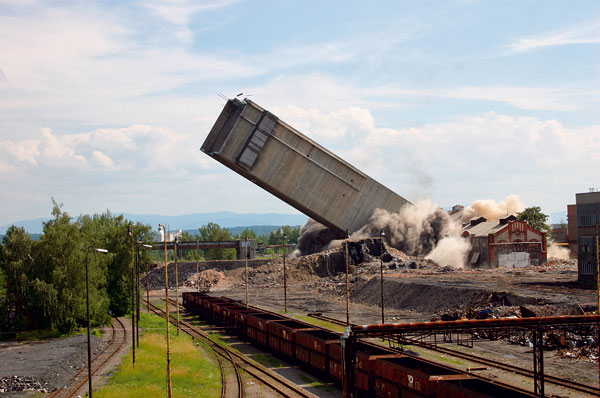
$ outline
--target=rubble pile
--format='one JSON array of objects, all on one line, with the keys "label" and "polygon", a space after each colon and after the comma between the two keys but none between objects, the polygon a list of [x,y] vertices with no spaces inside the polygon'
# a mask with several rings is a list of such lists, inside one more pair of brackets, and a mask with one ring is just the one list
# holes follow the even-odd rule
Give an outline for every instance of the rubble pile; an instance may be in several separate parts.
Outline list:
[{"label": "rubble pile", "polygon": [[46,388],[44,388],[40,382],[31,377],[25,376],[15,376],[9,377],[4,377],[0,378],[0,393],[14,392],[31,391],[36,391],[44,393],[48,392]]},{"label": "rubble pile", "polygon": [[224,273],[213,269],[209,269],[207,270],[203,270],[196,274],[196,273],[189,275],[187,279],[184,280],[183,286],[195,288],[199,286],[199,290],[203,292],[207,292],[218,285],[225,279]]},{"label": "rubble pile", "polygon": [[[581,330],[577,332],[562,332],[548,331],[544,333],[544,350],[556,350],[555,355],[561,358],[584,359],[589,362],[594,362],[598,361],[598,346],[597,342],[591,334],[592,330]],[[531,332],[518,335],[512,335],[506,340],[512,344],[533,347],[532,336]]]}]

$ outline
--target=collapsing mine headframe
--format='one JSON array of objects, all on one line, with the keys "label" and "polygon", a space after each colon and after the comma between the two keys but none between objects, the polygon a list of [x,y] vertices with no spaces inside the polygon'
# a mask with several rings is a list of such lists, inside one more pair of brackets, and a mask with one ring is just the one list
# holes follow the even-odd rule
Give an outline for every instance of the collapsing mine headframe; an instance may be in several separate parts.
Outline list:
[{"label": "collapsing mine headframe", "polygon": [[346,231],[352,233],[367,224],[376,207],[395,212],[409,202],[296,130],[250,100],[233,99],[228,101],[202,146],[202,151],[315,220],[329,227],[340,237],[344,237]]}]

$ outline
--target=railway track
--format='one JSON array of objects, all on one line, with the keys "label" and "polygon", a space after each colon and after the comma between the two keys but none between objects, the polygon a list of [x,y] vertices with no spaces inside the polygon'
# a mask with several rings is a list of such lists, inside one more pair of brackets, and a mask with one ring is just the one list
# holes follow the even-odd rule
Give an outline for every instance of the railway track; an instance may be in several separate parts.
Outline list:
[{"label": "railway track", "polygon": [[[316,398],[316,396],[286,379],[278,374],[266,368],[257,362],[236,351],[217,343],[212,340],[207,332],[187,322],[180,319],[180,330],[195,338],[199,339],[207,343],[218,355],[231,361],[236,367],[240,368],[261,382],[285,397],[295,397]],[[146,301],[149,309],[162,317],[165,317],[165,312],[155,305]],[[170,319],[171,323],[175,323],[176,319],[171,314]]]},{"label": "railway track", "polygon": [[[533,371],[487,358],[444,347],[443,347],[413,339],[406,339],[407,344],[413,345],[441,353],[473,362],[489,366],[528,377],[533,379],[534,375]],[[599,395],[599,389],[595,387],[562,378],[545,374],[544,381],[551,384],[592,395]],[[308,316],[321,320],[346,327],[346,322],[317,313],[313,313]]]},{"label": "railway track", "polygon": [[[122,347],[125,344],[127,337],[126,329],[122,321],[118,318],[114,318],[120,326],[118,330],[111,322],[112,332],[111,338],[106,346],[97,354],[92,358],[92,376],[94,376]],[[64,385],[48,395],[48,398],[71,398],[79,392],[87,387],[88,378],[87,371],[87,366],[84,366],[69,379]],[[120,339],[117,337],[122,336]]]},{"label": "railway track", "polygon": [[[221,398],[244,398],[244,383],[240,368],[231,355],[226,349],[209,338],[207,334],[198,330],[195,334],[188,323],[179,319],[180,330],[194,337],[204,341],[211,349],[215,356],[220,368],[222,385],[221,392]],[[164,318],[166,315],[165,311],[153,304],[146,302],[149,310]],[[171,323],[176,324],[177,320],[174,316],[170,316]],[[174,305],[175,301],[170,298],[169,303]]]}]

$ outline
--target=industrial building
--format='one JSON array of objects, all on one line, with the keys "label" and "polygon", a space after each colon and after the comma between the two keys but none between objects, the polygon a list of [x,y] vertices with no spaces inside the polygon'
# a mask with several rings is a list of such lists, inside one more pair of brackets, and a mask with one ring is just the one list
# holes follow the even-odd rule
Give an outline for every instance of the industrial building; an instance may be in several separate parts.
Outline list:
[{"label": "industrial building", "polygon": [[547,261],[546,233],[531,227],[527,222],[518,220],[512,215],[501,219],[497,222],[491,222],[483,217],[475,217],[462,227],[462,236],[470,241],[472,247],[466,262],[473,267],[494,267],[498,266],[505,267],[522,267],[530,265],[545,265]]},{"label": "industrial building", "polygon": [[[595,281],[597,277],[598,258],[598,245],[600,222],[600,192],[594,189],[590,189],[590,192],[576,194],[575,214],[573,218],[569,212],[569,227],[571,228],[574,221],[576,221],[578,264],[578,279],[581,281]],[[572,208],[568,206],[568,211]],[[570,235],[568,239],[573,239]]]}]

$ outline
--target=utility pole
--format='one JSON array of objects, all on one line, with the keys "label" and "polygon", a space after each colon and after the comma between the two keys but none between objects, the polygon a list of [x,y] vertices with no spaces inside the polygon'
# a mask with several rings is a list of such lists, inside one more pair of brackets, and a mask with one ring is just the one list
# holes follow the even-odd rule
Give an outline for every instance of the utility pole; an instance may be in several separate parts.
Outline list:
[{"label": "utility pole", "polygon": [[168,283],[168,267],[167,244],[167,236],[168,232],[163,224],[159,224],[159,230],[161,226],[164,233],[164,248],[165,270],[165,287],[166,323],[167,353],[167,378],[168,394],[168,398],[172,398],[171,368],[170,349],[170,321],[169,306]]},{"label": "utility pole", "polygon": [[344,242],[344,251],[345,267],[346,289],[346,323],[348,327],[350,325],[349,306],[349,272],[348,249],[348,242],[349,244],[348,238],[349,240],[348,232],[346,232],[346,238]]},{"label": "utility pole", "polygon": [[175,238],[174,245],[174,255],[175,265],[176,293],[176,300],[177,320],[176,324],[177,328],[177,334],[178,336],[180,331],[179,314],[179,304],[178,283],[178,245],[179,243],[177,235]]},{"label": "utility pole", "polygon": [[197,240],[196,243],[196,274],[197,282],[196,280],[197,286],[197,291],[201,290],[200,289],[199,280],[199,240]]},{"label": "utility pole", "polygon": [[285,263],[286,255],[286,235],[284,232],[283,237],[283,243],[282,247],[283,255],[283,268],[284,296],[284,312],[287,313],[287,284],[286,265],[286,261]]},{"label": "utility pole", "polygon": [[380,271],[381,293],[381,323],[383,324],[385,323],[384,312],[384,290],[383,269],[383,248],[384,246],[383,241],[385,237],[385,233],[384,230],[381,230],[380,237]]},{"label": "utility pole", "polygon": [[130,237],[131,245],[131,318],[132,318],[131,322],[132,328],[131,327],[132,341],[132,363],[135,368],[135,347],[136,349],[135,340],[135,322],[136,318],[135,311],[135,285],[134,281],[135,277],[135,242],[133,232],[133,228],[130,223],[128,226],[128,236]]},{"label": "utility pole", "polygon": [[246,250],[245,257],[245,286],[246,304],[246,308],[250,307],[249,306],[248,293],[248,262],[249,252],[248,241],[248,237],[246,237],[245,240],[245,245]]}]

